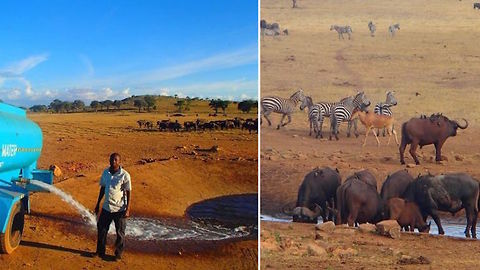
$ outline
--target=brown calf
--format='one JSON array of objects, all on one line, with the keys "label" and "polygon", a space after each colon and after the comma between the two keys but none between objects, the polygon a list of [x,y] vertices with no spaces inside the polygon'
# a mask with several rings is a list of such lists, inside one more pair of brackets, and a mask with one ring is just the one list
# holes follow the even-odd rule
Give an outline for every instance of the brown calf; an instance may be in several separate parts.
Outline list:
[{"label": "brown calf", "polygon": [[420,232],[428,233],[430,228],[430,224],[427,225],[424,221],[419,209],[416,203],[412,202],[407,202],[403,199],[399,198],[392,198],[387,201],[387,206],[390,215],[390,219],[397,220],[400,226],[406,230],[404,231],[410,230],[412,233],[416,227]]}]

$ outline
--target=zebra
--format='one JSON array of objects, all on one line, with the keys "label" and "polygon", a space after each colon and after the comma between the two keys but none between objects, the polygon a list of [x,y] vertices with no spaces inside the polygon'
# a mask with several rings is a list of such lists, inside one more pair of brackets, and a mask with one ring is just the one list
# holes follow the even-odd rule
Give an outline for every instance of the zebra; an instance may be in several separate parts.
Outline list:
[{"label": "zebra", "polygon": [[266,21],[262,19],[260,22],[260,33],[263,41],[265,35],[269,36],[273,36],[275,37],[283,34],[284,35],[288,35],[288,30],[286,29],[283,31],[281,31],[278,23],[274,23],[270,24],[266,22]]},{"label": "zebra", "polygon": [[[309,121],[315,125],[315,123],[318,128],[316,138],[323,138],[322,130],[323,124],[325,117],[330,117],[331,113],[331,108],[343,102],[352,102],[354,97],[351,96],[344,98],[338,102],[323,102],[317,103],[312,106],[309,111]],[[360,136],[357,131],[357,121],[353,119],[354,132],[356,137]],[[347,137],[350,137],[351,133],[352,121],[348,121]]]},{"label": "zebra", "polygon": [[[397,105],[397,101],[395,97],[394,96],[395,92],[393,91],[387,91],[386,94],[386,101],[384,102],[377,103],[374,108],[374,113],[377,114],[381,115],[392,116],[393,114],[392,110],[389,108]],[[379,129],[377,129],[377,136],[380,134]],[[383,130],[383,136],[385,136],[385,127]]]},{"label": "zebra", "polygon": [[[303,91],[304,90],[300,89],[294,93],[289,99],[281,98],[283,97],[271,96],[262,98],[261,103],[261,115],[263,115],[268,122],[269,126],[271,126],[271,122],[268,116],[273,112],[282,114],[282,118],[280,122],[277,127],[277,130],[291,122],[291,115],[295,109],[295,108],[299,102],[304,102],[305,96]],[[289,121],[285,123],[282,122],[287,115]]]},{"label": "zebra", "polygon": [[374,37],[375,36],[376,26],[371,20],[368,24],[368,27],[371,33],[371,37]]},{"label": "zebra", "polygon": [[353,32],[351,27],[347,25],[348,26],[343,26],[331,25],[330,31],[334,30],[337,31],[339,38],[344,39],[343,34],[344,33],[348,34],[349,41],[351,39],[351,35]]},{"label": "zebra", "polygon": [[393,24],[395,25],[390,25],[388,29],[389,32],[392,38],[395,36],[395,32],[398,30],[400,30],[400,28],[399,24]]},{"label": "zebra", "polygon": [[352,115],[355,110],[362,110],[370,105],[370,102],[363,91],[362,92],[358,92],[352,101],[347,100],[336,105],[332,109],[330,117],[331,127],[329,140],[331,140],[334,133],[336,140],[339,140],[338,135],[338,128],[341,122],[350,120]]},{"label": "zebra", "polygon": [[[304,110],[305,107],[308,107],[309,111],[308,112],[308,118],[310,125],[310,129],[309,136],[313,135],[312,134],[312,126],[315,134],[316,134],[316,139],[318,136],[319,128],[318,124],[320,120],[323,122],[323,116],[320,112],[320,108],[319,108],[318,104],[313,104],[312,98],[310,96],[306,96],[300,107],[301,110]],[[321,131],[321,126],[320,129]]]},{"label": "zebra", "polygon": [[[320,138],[323,138],[322,129],[323,125],[323,121],[325,117],[329,117],[331,116],[332,108],[333,108],[337,105],[346,102],[352,102],[354,98],[353,96],[349,96],[342,99],[338,102],[321,102],[316,104],[318,107],[319,113],[318,118],[320,128],[319,129],[319,134]],[[347,137],[350,137],[352,122],[350,121],[348,122]],[[357,122],[355,121],[353,122],[354,126],[354,132],[356,137],[358,137],[357,126]]]},{"label": "zebra", "polygon": [[297,0],[292,0],[292,8],[296,8],[297,6]]}]

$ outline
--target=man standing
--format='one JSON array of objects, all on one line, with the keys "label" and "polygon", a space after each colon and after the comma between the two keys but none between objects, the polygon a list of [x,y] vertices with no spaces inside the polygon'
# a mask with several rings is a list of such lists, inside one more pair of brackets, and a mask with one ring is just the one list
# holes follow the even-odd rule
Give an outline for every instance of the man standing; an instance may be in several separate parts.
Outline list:
[{"label": "man standing", "polygon": [[115,259],[120,261],[125,244],[125,238],[126,218],[128,218],[131,204],[131,181],[129,173],[120,166],[121,156],[117,153],[112,153],[110,156],[110,167],[105,169],[102,174],[100,182],[100,191],[95,209],[95,213],[98,215],[100,202],[105,194],[105,198],[100,216],[97,223],[98,235],[96,253],[94,254],[101,257],[105,257],[105,253],[108,230],[113,219],[114,222],[117,236],[115,244]]}]

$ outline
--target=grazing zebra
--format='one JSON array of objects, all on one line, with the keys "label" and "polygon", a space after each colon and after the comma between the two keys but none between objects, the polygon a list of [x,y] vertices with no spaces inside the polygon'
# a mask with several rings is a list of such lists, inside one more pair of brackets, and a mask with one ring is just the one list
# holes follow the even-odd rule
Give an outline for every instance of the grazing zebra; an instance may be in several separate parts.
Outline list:
[{"label": "grazing zebra", "polygon": [[348,34],[349,41],[351,39],[351,35],[353,32],[351,27],[347,25],[348,26],[343,26],[332,25],[330,29],[330,31],[334,30],[337,31],[339,38],[344,39],[343,35],[344,33]]},{"label": "grazing zebra", "polygon": [[388,29],[389,32],[392,38],[395,36],[395,32],[398,30],[400,30],[400,28],[399,24],[393,24],[395,25],[390,25]]},{"label": "grazing zebra", "polygon": [[[273,112],[282,114],[282,118],[280,122],[277,127],[277,130],[291,122],[291,115],[299,102],[304,102],[305,96],[303,91],[304,90],[300,89],[294,93],[289,99],[286,99],[281,97],[273,96],[262,98],[261,103],[261,113],[265,118],[268,122],[269,126],[271,126],[271,122],[268,116]],[[283,121],[286,116],[288,117],[288,122],[283,123]]]},{"label": "grazing zebra", "polygon": [[366,96],[363,91],[357,94],[351,102],[348,99],[344,102],[338,104],[332,108],[331,116],[330,117],[331,127],[329,140],[331,140],[334,133],[336,140],[339,140],[338,135],[338,129],[341,122],[350,120],[352,115],[355,110],[361,110],[370,105],[370,102]]},{"label": "grazing zebra", "polygon": [[[386,96],[386,101],[384,102],[377,103],[374,108],[374,113],[377,114],[382,115],[391,116],[394,114],[393,113],[390,107],[395,106],[397,105],[397,101],[395,97],[394,96],[395,92],[393,91],[387,91]],[[385,127],[383,130],[383,136],[385,136]],[[377,135],[379,135],[379,131],[377,128]]]},{"label": "grazing zebra", "polygon": [[371,33],[371,37],[374,37],[375,36],[376,26],[371,20],[368,24],[368,27]]},{"label": "grazing zebra", "polygon": [[305,107],[308,107],[309,111],[308,112],[308,118],[310,125],[310,129],[309,136],[313,135],[312,134],[312,126],[314,131],[316,135],[317,138],[318,136],[318,132],[319,128],[318,126],[319,120],[320,118],[323,123],[323,115],[319,112],[320,110],[318,104],[314,105],[311,97],[310,96],[306,96],[300,107],[301,110],[304,110]]}]

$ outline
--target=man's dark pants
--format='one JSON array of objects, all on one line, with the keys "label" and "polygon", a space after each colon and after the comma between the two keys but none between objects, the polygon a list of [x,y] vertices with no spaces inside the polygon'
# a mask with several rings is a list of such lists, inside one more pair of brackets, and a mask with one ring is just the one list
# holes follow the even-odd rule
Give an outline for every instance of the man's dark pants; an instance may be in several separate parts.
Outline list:
[{"label": "man's dark pants", "polygon": [[105,254],[108,230],[113,219],[114,222],[117,236],[115,244],[115,256],[121,256],[125,245],[125,232],[126,224],[125,211],[115,212],[109,212],[104,209],[102,209],[97,225],[98,234],[96,254],[103,255]]}]

